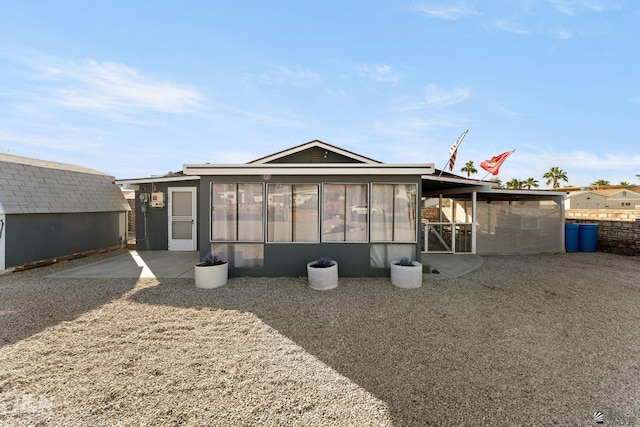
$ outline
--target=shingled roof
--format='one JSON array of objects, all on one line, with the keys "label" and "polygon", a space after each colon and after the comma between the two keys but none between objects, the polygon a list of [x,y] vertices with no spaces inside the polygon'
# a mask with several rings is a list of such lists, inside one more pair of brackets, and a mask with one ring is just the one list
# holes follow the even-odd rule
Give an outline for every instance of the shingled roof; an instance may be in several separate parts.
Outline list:
[{"label": "shingled roof", "polygon": [[11,214],[103,212],[126,211],[130,209],[120,189],[114,182],[114,177],[95,170],[75,165],[47,161],[0,153],[0,213]]}]

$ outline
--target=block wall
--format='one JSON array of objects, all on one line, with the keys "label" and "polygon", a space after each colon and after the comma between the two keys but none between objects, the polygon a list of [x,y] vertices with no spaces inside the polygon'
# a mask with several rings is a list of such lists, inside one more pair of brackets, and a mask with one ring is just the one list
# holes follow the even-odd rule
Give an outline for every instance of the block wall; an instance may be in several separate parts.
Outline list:
[{"label": "block wall", "polygon": [[622,210],[602,209],[598,210],[584,209],[570,209],[565,212],[566,223],[593,223],[598,224],[597,249],[601,251],[625,255],[640,256],[640,206],[636,206],[634,210]]}]

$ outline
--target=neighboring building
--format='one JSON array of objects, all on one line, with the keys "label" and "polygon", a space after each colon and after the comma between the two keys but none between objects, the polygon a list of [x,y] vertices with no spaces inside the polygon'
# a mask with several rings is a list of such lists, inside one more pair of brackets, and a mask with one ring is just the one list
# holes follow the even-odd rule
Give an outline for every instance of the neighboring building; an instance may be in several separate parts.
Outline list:
[{"label": "neighboring building", "polygon": [[0,270],[31,263],[98,249],[110,248],[122,244],[126,236],[126,212],[130,209],[113,177],[94,170],[79,166],[46,161],[0,153]]},{"label": "neighboring building", "polygon": [[569,191],[566,199],[565,206],[566,209],[629,209],[633,210],[636,205],[640,205],[640,190],[639,192],[636,185],[632,187],[598,189],[586,189],[579,191]]},{"label": "neighboring building", "polygon": [[[452,253],[503,253],[560,252],[564,250],[563,192],[497,190],[490,188],[494,183],[461,178],[447,174],[441,177],[432,164],[386,164],[316,140],[240,165],[208,164],[184,164],[182,172],[160,177],[118,180],[120,184],[136,190],[136,237],[138,250],[197,250],[203,255],[210,251],[219,253],[229,261],[229,276],[301,276],[306,274],[306,263],[322,255],[338,260],[341,276],[388,276],[391,261],[403,256],[419,259],[422,251]],[[421,207],[425,198],[447,199],[452,214],[446,215],[444,206],[437,221],[421,222]]]}]

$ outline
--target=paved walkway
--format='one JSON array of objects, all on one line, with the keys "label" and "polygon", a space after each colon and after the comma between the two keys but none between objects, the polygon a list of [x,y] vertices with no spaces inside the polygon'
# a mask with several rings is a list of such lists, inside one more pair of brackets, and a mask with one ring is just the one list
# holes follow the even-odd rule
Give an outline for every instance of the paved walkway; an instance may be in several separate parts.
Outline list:
[{"label": "paved walkway", "polygon": [[[449,279],[459,277],[467,274],[481,267],[483,263],[483,259],[479,255],[471,254],[422,254],[421,258],[422,263],[431,267],[432,273],[428,274],[428,278],[433,279]],[[433,272],[434,269],[440,273],[438,275]]]},{"label": "paved walkway", "polygon": [[133,250],[126,254],[120,255],[97,262],[56,273],[49,276],[63,278],[194,278],[194,266],[199,260],[200,252],[138,251]]},{"label": "paved walkway", "polygon": [[[194,266],[199,260],[199,252],[141,251],[132,250],[127,254],[120,255],[90,264],[52,274],[48,277],[69,278],[194,278]],[[423,263],[429,266],[432,272],[426,275],[430,279],[448,279],[462,276],[480,267],[483,263],[481,256],[469,254],[422,254],[421,259]],[[440,273],[433,273],[434,269]]]}]

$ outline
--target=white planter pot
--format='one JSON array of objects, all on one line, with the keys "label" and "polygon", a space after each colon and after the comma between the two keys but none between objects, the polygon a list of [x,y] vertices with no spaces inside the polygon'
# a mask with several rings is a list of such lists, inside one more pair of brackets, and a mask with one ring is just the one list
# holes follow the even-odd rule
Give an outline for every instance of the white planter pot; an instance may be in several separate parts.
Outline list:
[{"label": "white planter pot", "polygon": [[196,287],[201,288],[210,289],[219,287],[227,283],[228,277],[228,262],[223,264],[210,266],[204,266],[196,265],[194,269],[195,275],[195,281]]},{"label": "white planter pot", "polygon": [[390,273],[391,277],[391,281],[394,286],[407,289],[417,288],[422,285],[423,267],[421,263],[416,261],[412,261],[413,266],[404,266],[397,264],[397,260],[391,263],[391,269]]},{"label": "white planter pot", "polygon": [[317,290],[327,290],[336,288],[338,285],[338,266],[336,262],[332,265],[328,267],[313,267],[311,266],[317,262],[313,261],[307,264],[308,281],[311,288]]}]

